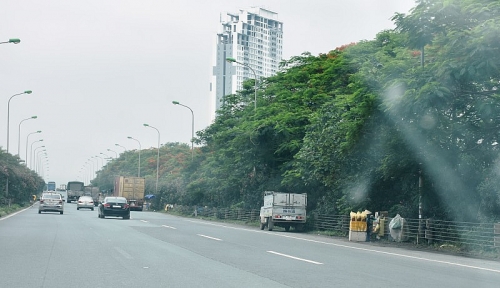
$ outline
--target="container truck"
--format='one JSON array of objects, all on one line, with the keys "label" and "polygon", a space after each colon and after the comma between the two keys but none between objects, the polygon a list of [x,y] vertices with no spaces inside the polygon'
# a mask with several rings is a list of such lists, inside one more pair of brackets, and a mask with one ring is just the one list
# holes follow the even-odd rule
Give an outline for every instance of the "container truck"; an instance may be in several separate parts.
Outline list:
[{"label": "container truck", "polygon": [[84,195],[84,183],[80,181],[69,181],[66,187],[67,189],[67,203],[71,203],[73,201],[77,201],[79,197]]},{"label": "container truck", "polygon": [[264,191],[264,204],[261,208],[260,213],[260,229],[263,230],[266,226],[270,232],[276,226],[282,227],[288,232],[292,226],[296,231],[303,231],[305,226],[306,220],[307,193],[297,194],[299,193],[289,193],[269,191]]},{"label": "container truck", "polygon": [[115,179],[113,195],[116,196],[124,197],[126,198],[131,210],[136,210],[141,211],[143,210],[145,186],[145,178],[141,177],[131,177],[117,176]]}]

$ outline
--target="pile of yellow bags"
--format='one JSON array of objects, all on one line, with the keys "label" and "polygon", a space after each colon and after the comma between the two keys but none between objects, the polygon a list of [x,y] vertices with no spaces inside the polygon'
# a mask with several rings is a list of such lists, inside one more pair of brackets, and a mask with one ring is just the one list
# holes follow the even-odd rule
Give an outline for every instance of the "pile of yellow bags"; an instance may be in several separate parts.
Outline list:
[{"label": "pile of yellow bags", "polygon": [[367,214],[366,210],[362,212],[350,212],[350,230],[353,231],[366,231],[367,229],[367,221],[366,223]]}]

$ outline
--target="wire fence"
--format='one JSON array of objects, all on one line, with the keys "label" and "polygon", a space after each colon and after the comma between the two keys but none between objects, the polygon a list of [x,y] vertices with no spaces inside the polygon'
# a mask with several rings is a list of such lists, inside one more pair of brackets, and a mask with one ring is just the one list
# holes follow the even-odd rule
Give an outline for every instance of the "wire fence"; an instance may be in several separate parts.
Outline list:
[{"label": "wire fence", "polygon": [[[372,240],[402,241],[425,245],[449,245],[462,249],[463,251],[472,250],[481,250],[494,251],[500,253],[500,223],[478,223],[447,221],[431,219],[404,219],[402,228],[398,231],[402,237],[398,238],[393,237],[388,225],[393,218],[387,217],[384,222],[380,227],[381,231],[372,233]],[[249,210],[245,209],[214,208],[204,207],[174,206],[170,208],[169,211],[192,217],[200,217],[228,221],[238,221],[258,224],[260,211],[256,209]],[[312,212],[308,214],[307,230],[324,231],[332,235],[346,237],[349,235],[350,223],[350,217],[347,215],[338,215],[320,214]]]},{"label": "wire fence", "polygon": [[170,211],[174,211],[183,215],[199,217],[212,218],[222,220],[241,221],[247,223],[253,222],[258,223],[259,219],[260,210],[252,209],[253,210],[241,209],[219,208],[200,207],[180,206],[176,206],[170,209]]}]

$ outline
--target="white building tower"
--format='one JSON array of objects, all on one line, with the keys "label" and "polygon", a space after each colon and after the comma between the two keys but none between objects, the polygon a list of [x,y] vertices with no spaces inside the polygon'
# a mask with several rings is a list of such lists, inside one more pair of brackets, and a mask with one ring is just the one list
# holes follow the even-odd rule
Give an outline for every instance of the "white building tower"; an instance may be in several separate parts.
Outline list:
[{"label": "white building tower", "polygon": [[[235,94],[237,90],[242,90],[242,82],[248,79],[254,79],[254,73],[246,65],[252,67],[257,77],[268,77],[277,73],[279,64],[282,59],[283,31],[283,23],[277,20],[277,13],[261,8],[254,7],[247,10],[240,10],[239,14],[227,13],[224,20],[221,14],[220,25],[220,29],[217,34],[216,45],[213,57],[213,67],[211,87],[212,106],[212,120],[215,116],[215,111],[219,109],[223,105],[222,100],[224,95]],[[233,58],[238,62],[246,64],[227,63],[226,58]]]}]

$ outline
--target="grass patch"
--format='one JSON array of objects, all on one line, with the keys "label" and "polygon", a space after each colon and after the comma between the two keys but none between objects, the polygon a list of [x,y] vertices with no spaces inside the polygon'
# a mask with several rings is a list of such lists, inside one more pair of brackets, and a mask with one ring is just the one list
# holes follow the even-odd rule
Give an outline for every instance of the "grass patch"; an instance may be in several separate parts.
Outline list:
[{"label": "grass patch", "polygon": [[25,207],[17,204],[12,204],[10,207],[6,205],[4,205],[0,206],[0,217],[5,217],[5,216],[23,209]]},{"label": "grass patch", "polygon": [[346,237],[349,235],[346,233],[341,231],[327,230],[314,230],[309,232],[310,234],[314,234],[326,236],[339,237]]}]

